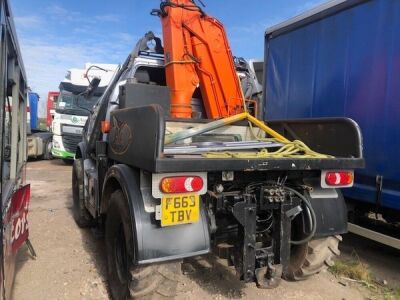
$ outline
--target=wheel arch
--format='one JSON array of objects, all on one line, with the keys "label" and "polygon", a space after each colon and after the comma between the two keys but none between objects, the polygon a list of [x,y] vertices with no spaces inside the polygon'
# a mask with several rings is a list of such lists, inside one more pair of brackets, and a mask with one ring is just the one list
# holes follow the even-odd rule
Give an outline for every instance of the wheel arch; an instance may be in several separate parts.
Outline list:
[{"label": "wheel arch", "polygon": [[[123,188],[121,184],[117,178],[113,176],[110,176],[105,180],[104,185],[102,189],[102,195],[100,205],[100,213],[102,214],[106,214],[109,206],[109,201],[111,194],[117,190],[122,190],[124,193],[123,189]],[[124,194],[125,198],[127,195]]]},{"label": "wheel arch", "polygon": [[75,158],[85,158],[86,148],[85,144],[84,142],[80,142],[77,146],[77,148],[75,154]]},{"label": "wheel arch", "polygon": [[[140,209],[137,204],[140,201],[134,201],[130,200],[141,196],[139,193],[139,175],[137,170],[136,172],[131,168],[122,164],[115,164],[107,172],[103,184],[100,203],[100,214],[105,215],[107,214],[111,194],[117,190],[121,190],[128,204],[130,212],[129,214],[131,218],[132,230],[133,238],[135,242],[135,250],[137,254],[143,246],[139,237],[140,235],[141,221],[141,217],[138,213]],[[136,208],[134,206],[136,202]],[[139,228],[139,234],[137,233]]]},{"label": "wheel arch", "polygon": [[[108,208],[110,195],[117,189],[121,189],[129,206],[132,225],[132,232],[134,236],[136,256],[135,257],[135,263],[142,264],[153,263],[174,260],[197,255],[205,254],[210,251],[210,238],[205,210],[202,206],[200,220],[196,223],[176,226],[172,227],[160,227],[152,214],[145,211],[144,204],[140,188],[140,170],[128,166],[123,164],[116,164],[109,169],[106,175],[103,186],[100,207],[100,214],[106,214]],[[189,237],[182,240],[182,236]]]}]

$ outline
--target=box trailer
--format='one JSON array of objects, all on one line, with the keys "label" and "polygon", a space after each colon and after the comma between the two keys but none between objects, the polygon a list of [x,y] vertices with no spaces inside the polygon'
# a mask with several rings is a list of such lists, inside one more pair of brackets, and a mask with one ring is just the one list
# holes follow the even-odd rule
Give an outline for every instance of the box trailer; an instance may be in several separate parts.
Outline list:
[{"label": "box trailer", "polygon": [[[363,134],[366,169],[357,170],[354,187],[343,192],[356,212],[378,212],[389,222],[400,222],[400,161],[398,155],[398,149],[400,145],[400,126],[397,119],[400,114],[400,0],[342,0],[329,2],[290,20],[268,29],[265,34],[265,70],[264,116],[266,120],[326,117],[348,117],[356,121],[360,126]],[[350,224],[349,229],[356,232],[359,228]],[[334,143],[345,143],[345,140],[338,140]]]}]

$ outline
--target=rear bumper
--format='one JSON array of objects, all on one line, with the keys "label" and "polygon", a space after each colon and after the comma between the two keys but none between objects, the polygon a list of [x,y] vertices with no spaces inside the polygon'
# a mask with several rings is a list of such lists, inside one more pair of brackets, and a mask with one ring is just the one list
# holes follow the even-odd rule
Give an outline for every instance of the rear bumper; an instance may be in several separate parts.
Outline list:
[{"label": "rear bumper", "polygon": [[[66,149],[64,142],[63,136],[58,135],[54,134],[53,137],[53,144],[51,152],[53,156],[53,157],[57,158],[66,159],[74,159],[75,155],[75,151],[71,151],[71,149]],[[74,149],[77,147],[73,147]]]}]

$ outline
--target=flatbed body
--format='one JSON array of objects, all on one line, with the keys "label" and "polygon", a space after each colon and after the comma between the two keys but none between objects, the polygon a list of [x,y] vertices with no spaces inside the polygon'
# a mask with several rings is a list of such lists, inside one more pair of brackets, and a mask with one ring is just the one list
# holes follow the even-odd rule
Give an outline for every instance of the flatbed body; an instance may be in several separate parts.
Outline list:
[{"label": "flatbed body", "polygon": [[[358,125],[350,119],[344,118],[331,118],[304,120],[276,121],[267,124],[273,129],[290,140],[300,140],[313,150],[330,156],[326,158],[290,157],[274,158],[249,158],[245,156],[238,158],[211,158],[207,156],[207,152],[194,154],[164,154],[164,148],[171,145],[165,145],[166,135],[198,127],[212,121],[208,120],[176,120],[165,117],[165,112],[161,106],[156,104],[146,107],[129,107],[111,112],[111,122],[115,128],[110,130],[108,152],[112,159],[153,173],[182,172],[189,169],[194,172],[206,171],[295,171],[355,169],[364,167],[361,136]],[[260,130],[252,133],[255,129],[248,126],[248,122],[238,122],[240,123],[213,130],[204,135],[199,135],[200,139],[208,143],[230,138],[245,142],[255,142],[254,134],[260,134]],[[190,139],[179,143],[175,143],[176,146],[191,146],[196,141]]]}]

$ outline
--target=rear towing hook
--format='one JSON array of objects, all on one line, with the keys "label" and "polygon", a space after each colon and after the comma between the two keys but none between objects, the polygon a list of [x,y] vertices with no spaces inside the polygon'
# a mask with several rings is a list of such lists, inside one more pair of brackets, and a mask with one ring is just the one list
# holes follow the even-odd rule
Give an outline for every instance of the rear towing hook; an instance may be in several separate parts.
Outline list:
[{"label": "rear towing hook", "polygon": [[256,283],[258,288],[267,289],[271,289],[276,287],[279,286],[280,282],[281,282],[282,272],[283,268],[281,264],[271,265],[273,264],[268,263],[268,266],[256,269],[255,271],[256,279]]}]

